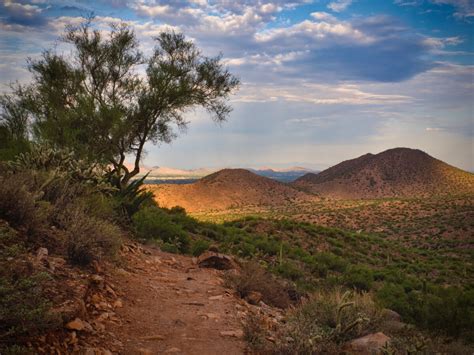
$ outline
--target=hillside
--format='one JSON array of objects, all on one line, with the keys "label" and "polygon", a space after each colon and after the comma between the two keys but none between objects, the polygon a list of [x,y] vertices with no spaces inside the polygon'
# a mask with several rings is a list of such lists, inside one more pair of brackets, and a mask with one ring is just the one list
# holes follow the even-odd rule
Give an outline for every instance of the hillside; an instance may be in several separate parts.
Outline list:
[{"label": "hillside", "polygon": [[325,197],[340,198],[372,198],[406,196],[418,196],[469,193],[474,193],[474,175],[449,165],[435,158],[420,150],[405,148],[394,148],[375,155],[369,153],[358,158],[345,161],[317,174],[309,173],[296,180],[293,184],[298,187]]},{"label": "hillside", "polygon": [[180,206],[185,208],[188,212],[204,211],[222,209],[252,205],[281,205],[290,202],[294,202],[310,200],[314,197],[309,194],[301,192],[287,185],[265,177],[260,176],[244,169],[225,169],[207,176],[193,184],[183,185],[161,184],[163,185],[148,185],[148,188],[154,191],[156,199],[160,206],[167,207]]}]

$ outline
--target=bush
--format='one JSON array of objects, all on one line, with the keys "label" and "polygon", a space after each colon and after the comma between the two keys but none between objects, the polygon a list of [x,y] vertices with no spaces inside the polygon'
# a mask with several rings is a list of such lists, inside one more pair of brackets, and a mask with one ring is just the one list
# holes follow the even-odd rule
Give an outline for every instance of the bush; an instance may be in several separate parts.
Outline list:
[{"label": "bush", "polygon": [[165,243],[176,246],[175,250],[184,253],[188,251],[190,242],[190,238],[180,225],[174,223],[168,214],[160,208],[154,206],[150,206],[142,209],[133,215],[132,219],[135,232],[138,237],[147,240],[159,240]]},{"label": "bush", "polygon": [[84,266],[89,264],[94,260],[98,260],[105,256],[112,256],[118,251],[121,241],[122,233],[119,227],[107,221],[88,215],[82,206],[71,206],[63,212],[59,219],[60,225],[67,235],[66,246],[68,258],[71,263]]},{"label": "bush", "polygon": [[363,291],[367,291],[371,289],[374,280],[373,271],[367,267],[363,266],[351,266],[347,271],[344,276],[344,282],[346,286],[352,287]]},{"label": "bush", "polygon": [[258,292],[262,294],[262,300],[266,303],[273,306],[281,308],[287,308],[291,303],[288,291],[288,287],[278,280],[272,275],[257,263],[253,261],[249,261],[242,265],[240,273],[236,275],[232,274],[226,274],[226,285],[233,288],[237,291],[241,298],[245,298],[252,292]]},{"label": "bush", "polygon": [[15,272],[15,275],[4,275],[0,276],[0,350],[1,344],[22,343],[31,337],[59,325],[59,319],[49,314],[50,305],[44,294],[41,284],[46,276],[42,274],[38,274],[30,276],[23,275],[18,277]]},{"label": "bush", "polygon": [[284,354],[308,354],[337,352],[340,344],[376,330],[380,320],[380,312],[369,294],[360,294],[348,292],[343,293],[340,289],[330,291],[320,292],[312,295],[310,299],[290,313],[288,320],[279,334],[276,352]]},{"label": "bush", "polygon": [[204,252],[208,250],[211,244],[210,242],[202,239],[198,239],[193,242],[191,249],[191,254],[196,257],[200,255]]},{"label": "bush", "polygon": [[39,199],[41,195],[38,191],[32,191],[30,179],[34,178],[29,174],[24,173],[22,174],[6,174],[0,177],[0,218],[9,222],[12,226],[25,228],[28,233],[34,233],[39,231],[46,223],[48,207],[46,203],[41,203]]},{"label": "bush", "polygon": [[12,351],[16,348],[10,345],[23,343],[35,335],[59,325],[59,320],[49,313],[50,305],[44,294],[43,281],[47,279],[47,274],[35,274],[25,256],[26,246],[26,240],[4,222],[0,220],[0,353],[7,353]]},{"label": "bush", "polygon": [[304,272],[297,266],[293,263],[289,262],[284,262],[279,265],[276,268],[277,273],[283,277],[289,279],[293,281],[296,281],[304,276]]}]

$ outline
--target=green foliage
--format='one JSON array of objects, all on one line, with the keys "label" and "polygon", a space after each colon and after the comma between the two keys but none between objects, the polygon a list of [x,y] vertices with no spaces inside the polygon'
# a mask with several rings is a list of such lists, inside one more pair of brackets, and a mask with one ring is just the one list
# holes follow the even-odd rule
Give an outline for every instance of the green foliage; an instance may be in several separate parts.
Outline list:
[{"label": "green foliage", "polygon": [[49,313],[50,305],[44,293],[44,281],[48,278],[46,274],[34,274],[25,257],[27,240],[0,219],[0,353],[12,353],[16,349],[20,349],[22,347],[13,345],[25,342],[29,337],[58,326],[58,319]]},{"label": "green foliage", "polygon": [[336,290],[314,293],[308,301],[293,311],[279,335],[276,347],[278,353],[288,353],[308,354],[334,352],[339,351],[338,345],[367,333],[376,329],[379,324],[380,314],[370,295],[346,292],[336,289]]},{"label": "green foliage", "polygon": [[136,213],[137,213],[142,206],[151,205],[155,205],[152,191],[147,191],[143,189],[144,180],[146,179],[147,175],[146,175],[141,178],[132,181],[122,189],[116,191],[114,195],[118,207],[126,218],[130,218]]},{"label": "green foliage", "polygon": [[27,170],[33,170],[39,172],[48,172],[52,178],[59,178],[68,180],[95,188],[103,192],[109,192],[114,190],[108,182],[106,178],[106,169],[104,165],[93,163],[90,161],[78,158],[74,152],[67,148],[58,149],[46,144],[34,144],[28,152],[19,154],[15,160],[9,163],[11,169],[15,172],[19,172]]},{"label": "green foliage", "polygon": [[19,342],[46,330],[51,329],[58,325],[58,319],[49,314],[50,305],[44,295],[43,289],[41,285],[46,275],[39,274],[30,276],[24,275],[5,275],[3,271],[0,280],[0,348],[2,343],[7,344],[14,342]]},{"label": "green foliage", "polygon": [[[33,132],[37,140],[50,142],[59,147],[73,149],[75,153],[92,161],[113,165],[111,173],[119,188],[125,187],[132,178],[139,173],[139,166],[146,143],[170,142],[176,135],[172,127],[184,129],[188,123],[183,116],[190,108],[201,107],[207,110],[217,122],[223,121],[232,109],[226,103],[229,96],[239,85],[239,81],[222,66],[221,57],[210,58],[203,56],[194,43],[185,39],[184,35],[166,31],[154,37],[156,45],[148,58],[143,54],[133,29],[124,23],[113,24],[108,32],[94,28],[93,18],[80,25],[67,27],[62,39],[73,49],[67,56],[50,50],[44,52],[39,60],[30,61],[29,69],[33,76],[31,84],[25,86],[15,85],[12,95],[3,95],[0,105],[6,123],[21,123],[18,127],[26,127]],[[134,158],[134,167],[129,170],[125,164],[125,156]],[[144,76],[137,75],[143,65],[145,66]]]},{"label": "green foliage", "polygon": [[95,217],[88,214],[83,207],[79,205],[71,205],[58,216],[58,222],[60,227],[66,232],[67,236],[66,246],[68,259],[71,263],[84,266],[90,264],[93,260],[98,260],[107,255],[112,256],[117,252],[121,243],[122,232],[118,226],[107,221]]},{"label": "green foliage", "polygon": [[355,288],[358,290],[366,291],[371,290],[374,279],[373,275],[373,271],[366,266],[359,265],[353,266],[348,269],[344,275],[344,283],[349,287]]},{"label": "green foliage", "polygon": [[136,235],[140,238],[147,240],[163,241],[161,242],[165,243],[165,249],[172,251],[187,252],[190,244],[190,239],[188,235],[185,231],[179,224],[175,224],[169,214],[168,214],[163,210],[155,206],[150,206],[142,209],[133,215],[132,220]]},{"label": "green foliage", "polygon": [[405,290],[402,286],[389,283],[385,283],[377,293],[377,299],[383,306],[394,310],[401,314],[404,319],[417,325],[423,328],[438,332],[442,332],[451,336],[462,336],[467,339],[474,340],[474,290],[462,290],[457,287],[441,287],[431,286],[422,290]]},{"label": "green foliage", "polygon": [[208,250],[211,244],[209,241],[201,239],[196,239],[198,240],[193,241],[191,248],[191,254],[194,256],[198,256],[202,254],[204,252]]},{"label": "green foliage", "polygon": [[19,174],[11,175],[8,174],[4,175],[0,175],[0,218],[9,222],[12,226],[24,228],[28,232],[32,234],[38,233],[44,226],[46,222],[48,209],[46,203],[41,203],[40,198],[42,194],[38,191],[32,188],[30,178],[31,174]]}]

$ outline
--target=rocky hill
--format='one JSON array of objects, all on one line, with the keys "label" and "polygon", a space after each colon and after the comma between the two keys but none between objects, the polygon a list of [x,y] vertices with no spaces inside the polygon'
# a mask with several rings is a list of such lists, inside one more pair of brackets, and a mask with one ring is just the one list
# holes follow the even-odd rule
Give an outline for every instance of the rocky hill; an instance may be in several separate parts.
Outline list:
[{"label": "rocky hill", "polygon": [[167,207],[180,206],[191,212],[228,209],[235,207],[262,205],[281,205],[290,202],[296,202],[309,200],[315,197],[311,195],[300,191],[292,187],[271,179],[260,176],[244,169],[225,169],[207,176],[192,184],[184,185],[174,185],[170,184],[154,185],[149,185],[148,188],[154,191],[156,199],[161,207]]},{"label": "rocky hill", "polygon": [[449,165],[435,158],[420,150],[405,148],[394,148],[375,155],[370,153],[357,158],[345,161],[317,174],[309,173],[298,179],[292,185],[325,197],[338,198],[372,198],[406,196],[418,196],[469,193],[474,193],[474,175]]}]

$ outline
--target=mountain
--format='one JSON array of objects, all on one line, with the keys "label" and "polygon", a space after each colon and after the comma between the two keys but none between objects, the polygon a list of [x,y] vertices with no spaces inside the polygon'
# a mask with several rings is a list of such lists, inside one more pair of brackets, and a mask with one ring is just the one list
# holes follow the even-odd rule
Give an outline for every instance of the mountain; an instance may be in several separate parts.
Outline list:
[{"label": "mountain", "polygon": [[325,197],[340,198],[372,198],[406,196],[419,196],[445,194],[474,193],[474,175],[449,165],[435,158],[420,150],[405,148],[395,148],[376,154],[366,154],[355,159],[345,161],[317,174],[309,173],[297,179],[293,184],[294,186]]},{"label": "mountain", "polygon": [[293,202],[306,201],[314,198],[314,196],[300,191],[292,187],[274,180],[256,174],[250,171],[243,169],[224,169],[207,176],[194,183],[185,185],[166,184],[156,185],[148,185],[148,188],[155,193],[155,197],[160,206],[167,207],[172,207],[178,205],[183,207],[189,212],[219,210],[254,205],[282,205],[286,203]]},{"label": "mountain", "polygon": [[316,173],[316,171],[300,167],[296,167],[283,169],[268,168],[264,168],[256,169],[248,169],[258,175],[270,178],[282,182],[287,182],[285,183],[291,182],[304,175],[310,172]]},{"label": "mountain", "polygon": [[[154,180],[167,180],[174,181],[185,180],[191,182],[213,173],[221,169],[212,168],[186,169],[180,169],[165,167],[160,167],[156,166],[151,168],[141,169],[141,177],[147,173],[148,173],[147,180],[150,182]],[[283,182],[291,182],[309,172],[316,172],[313,170],[300,167],[295,167],[283,169],[280,169],[264,167],[265,168],[247,169],[254,173],[263,176]]]},{"label": "mountain", "polygon": [[185,169],[180,169],[165,167],[161,167],[155,166],[148,170],[142,170],[143,175],[148,173],[148,178],[155,178],[159,179],[160,178],[164,179],[169,178],[175,179],[184,178],[188,179],[193,178],[197,179],[203,177],[212,173],[219,169],[213,169],[203,168],[187,170]]}]

